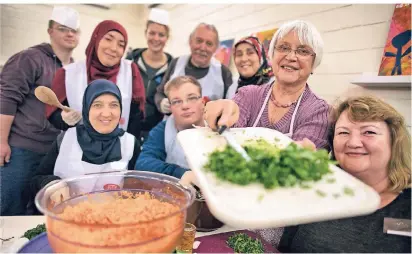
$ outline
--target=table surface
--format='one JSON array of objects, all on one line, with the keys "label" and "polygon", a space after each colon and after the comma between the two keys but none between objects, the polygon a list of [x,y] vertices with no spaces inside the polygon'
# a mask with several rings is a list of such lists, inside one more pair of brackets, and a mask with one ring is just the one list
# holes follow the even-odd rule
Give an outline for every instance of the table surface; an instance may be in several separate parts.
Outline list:
[{"label": "table surface", "polygon": [[[0,240],[0,253],[7,249],[11,245],[12,245],[14,240],[20,237],[28,230],[35,227],[39,224],[45,223],[45,216],[0,216],[0,238],[5,239],[12,237],[14,237],[13,239],[8,241],[4,241]],[[225,225],[224,226],[215,231],[209,232],[197,232],[196,237],[204,236],[209,235],[232,231],[241,230]]]}]

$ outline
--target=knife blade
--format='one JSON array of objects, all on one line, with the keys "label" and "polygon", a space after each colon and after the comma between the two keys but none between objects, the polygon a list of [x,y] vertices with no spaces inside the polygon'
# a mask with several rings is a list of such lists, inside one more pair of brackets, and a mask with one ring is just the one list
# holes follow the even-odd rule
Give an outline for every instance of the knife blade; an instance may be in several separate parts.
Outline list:
[{"label": "knife blade", "polygon": [[411,220],[407,219],[401,219],[385,217],[384,220],[384,230],[383,228],[384,233],[398,235],[407,236],[411,237],[412,236],[411,227]]},{"label": "knife blade", "polygon": [[228,126],[222,125],[218,131],[219,134],[224,137],[229,145],[237,152],[247,161],[251,161],[251,159],[248,155],[244,148],[237,142],[235,138],[227,127]]}]

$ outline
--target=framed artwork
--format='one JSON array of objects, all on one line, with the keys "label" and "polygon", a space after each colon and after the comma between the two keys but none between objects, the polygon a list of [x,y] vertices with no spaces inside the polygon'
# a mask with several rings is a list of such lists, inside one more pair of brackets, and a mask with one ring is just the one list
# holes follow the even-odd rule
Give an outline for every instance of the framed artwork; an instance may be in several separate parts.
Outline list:
[{"label": "framed artwork", "polygon": [[218,60],[224,65],[228,67],[229,67],[232,52],[232,48],[234,43],[234,39],[231,39],[227,40],[221,41],[219,46],[216,52],[214,57]]},{"label": "framed artwork", "polygon": [[263,46],[268,53],[269,49],[270,42],[274,34],[278,29],[279,28],[275,28],[273,29],[267,30],[259,32],[252,34],[252,36],[254,36],[258,38],[263,45]]},{"label": "framed artwork", "polygon": [[409,75],[411,75],[411,4],[396,4],[390,27],[379,70],[379,76]]}]

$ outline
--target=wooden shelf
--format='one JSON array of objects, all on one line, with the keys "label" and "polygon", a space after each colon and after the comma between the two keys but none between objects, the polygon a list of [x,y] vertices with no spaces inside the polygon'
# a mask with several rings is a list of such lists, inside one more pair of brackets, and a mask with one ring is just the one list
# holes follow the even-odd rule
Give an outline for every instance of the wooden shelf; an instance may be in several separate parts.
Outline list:
[{"label": "wooden shelf", "polygon": [[354,84],[365,87],[388,88],[411,88],[411,75],[401,76],[379,76],[376,74],[369,73],[365,73],[361,75],[352,80],[351,83]]}]

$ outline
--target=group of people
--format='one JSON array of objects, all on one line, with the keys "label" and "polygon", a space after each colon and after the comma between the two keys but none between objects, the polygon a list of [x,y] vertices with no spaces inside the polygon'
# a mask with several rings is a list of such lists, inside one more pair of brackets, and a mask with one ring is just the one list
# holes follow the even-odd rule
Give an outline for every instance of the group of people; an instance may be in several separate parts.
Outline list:
[{"label": "group of people", "polygon": [[[261,231],[264,237],[271,233],[273,242],[283,252],[410,252],[411,244],[407,237],[383,234],[383,218],[409,219],[411,215],[411,140],[403,117],[390,105],[374,97],[360,96],[347,99],[334,108],[312,91],[307,81],[321,62],[323,53],[323,41],[320,34],[312,24],[299,20],[284,23],[274,35],[267,53],[256,37],[250,36],[240,39],[234,46],[233,58],[240,77],[235,81],[229,69],[212,57],[219,44],[219,35],[215,26],[201,22],[189,36],[190,54],[174,58],[163,50],[170,35],[168,12],[152,8],[146,27],[147,48],[137,48],[124,57],[129,39],[125,28],[115,21],[105,20],[97,25],[86,48],[86,60],[74,61],[71,56],[78,43],[80,34],[79,14],[73,8],[55,7],[48,28],[50,42],[31,47],[12,56],[6,63],[0,76],[0,114],[1,134],[0,141],[1,215],[21,215],[30,213],[30,204],[38,191],[50,182],[69,177],[116,170],[133,170],[152,171],[181,178],[183,182],[197,183],[176,136],[178,132],[190,128],[207,125],[214,130],[223,125],[231,127],[263,127],[277,130],[292,138],[295,142],[313,149],[328,149],[341,168],[375,189],[381,197],[381,206],[373,214],[351,218]],[[48,86],[55,92],[60,102],[72,109],[67,112],[40,102],[34,95],[34,89],[39,85]]]}]

